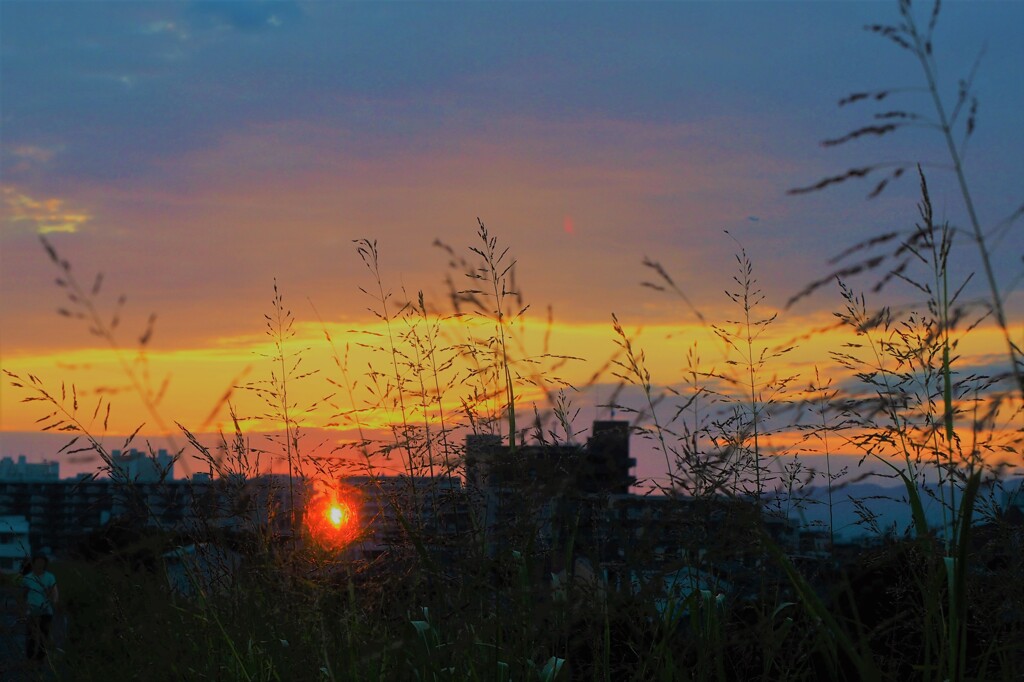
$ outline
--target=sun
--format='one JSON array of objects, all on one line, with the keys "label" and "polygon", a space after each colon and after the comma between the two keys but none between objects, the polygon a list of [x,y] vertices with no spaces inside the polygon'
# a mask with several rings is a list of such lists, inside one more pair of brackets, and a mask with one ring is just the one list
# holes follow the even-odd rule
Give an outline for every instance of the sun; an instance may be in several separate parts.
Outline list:
[{"label": "sun", "polygon": [[344,495],[336,491],[330,491],[312,499],[306,509],[305,522],[311,539],[324,548],[341,549],[351,543],[358,536],[358,524],[355,503],[352,495]]},{"label": "sun", "polygon": [[329,522],[336,528],[340,528],[348,522],[348,517],[347,508],[338,504],[330,506],[327,512]]}]

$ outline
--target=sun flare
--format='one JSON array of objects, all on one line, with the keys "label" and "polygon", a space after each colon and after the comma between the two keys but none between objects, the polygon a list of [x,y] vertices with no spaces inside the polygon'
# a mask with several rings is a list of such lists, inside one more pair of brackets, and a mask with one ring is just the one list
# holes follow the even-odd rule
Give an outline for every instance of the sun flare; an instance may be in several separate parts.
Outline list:
[{"label": "sun flare", "polygon": [[328,513],[328,517],[330,522],[335,528],[339,528],[348,522],[348,515],[343,507],[339,505],[334,505],[329,508]]},{"label": "sun flare", "polygon": [[306,526],[312,539],[323,548],[342,549],[354,540],[358,532],[358,521],[355,503],[351,498],[332,491],[313,499],[306,509]]}]

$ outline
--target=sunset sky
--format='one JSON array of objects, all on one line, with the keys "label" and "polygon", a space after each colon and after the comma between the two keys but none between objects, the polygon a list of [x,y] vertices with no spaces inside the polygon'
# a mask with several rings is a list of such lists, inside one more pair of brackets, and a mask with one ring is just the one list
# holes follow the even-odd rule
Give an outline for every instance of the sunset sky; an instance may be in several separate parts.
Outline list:
[{"label": "sunset sky", "polygon": [[[376,287],[352,240],[377,239],[385,287],[400,301],[421,291],[434,309],[445,310],[447,255],[431,244],[438,238],[471,260],[478,216],[518,261],[517,283],[530,307],[523,332],[530,353],[542,352],[548,305],[554,310],[549,352],[584,357],[556,371],[572,383],[584,383],[615,351],[612,312],[646,350],[655,383],[676,384],[694,339],[707,363],[724,363],[721,347],[681,301],[643,287],[645,256],[660,261],[710,322],[736,319],[726,299],[739,242],[752,257],[768,310],[781,309],[790,296],[829,271],[828,257],[871,235],[913,226],[919,193],[911,172],[870,202],[871,179],[815,194],[789,197],[785,191],[870,162],[894,160],[925,163],[938,217],[963,226],[965,213],[940,135],[921,127],[826,150],[818,143],[847,132],[884,109],[932,109],[926,92],[892,94],[883,106],[835,106],[849,92],[921,85],[920,67],[910,56],[861,27],[898,21],[896,3],[348,4],[322,2],[4,2],[0,4],[0,78],[2,193],[0,350],[5,370],[36,374],[53,388],[73,381],[94,404],[97,388],[126,384],[115,358],[77,321],[56,315],[64,299],[38,235],[45,234],[88,289],[98,271],[105,273],[99,304],[110,311],[121,292],[128,296],[119,332],[129,363],[151,312],[158,316],[148,353],[153,385],[171,377],[160,408],[165,423],[212,430],[225,424],[225,410],[207,417],[230,386],[267,377],[265,326],[275,279],[296,319],[296,349],[309,347],[307,364],[324,371],[303,383],[303,401],[334,392],[325,326],[340,350],[349,342],[354,375],[383,359],[359,347],[384,331],[358,287]],[[984,47],[977,77],[978,125],[966,151],[968,177],[985,229],[993,228],[1023,202],[1024,2],[944,4],[935,39],[941,88],[949,101]],[[0,455],[52,457],[61,440],[34,435],[42,411],[6,382],[0,385]],[[841,302],[833,286],[783,312],[769,339],[779,343],[829,323]],[[771,371],[800,374],[803,387],[846,337],[829,333],[805,342]],[[1024,245],[1019,224],[996,234],[995,264],[1001,286],[1019,289]],[[160,433],[135,393],[115,394],[110,433]],[[983,326],[960,349],[972,367],[1005,361],[999,335]],[[578,429],[587,427],[616,381],[607,374],[579,398]],[[962,238],[955,253],[958,278],[980,267],[975,247]],[[1022,296],[1006,301],[1017,340],[1022,340]],[[465,321],[447,321],[440,334],[454,344]],[[525,391],[522,410],[546,407],[542,395]],[[331,435],[327,409],[308,426]],[[909,302],[913,292],[896,287],[886,297]],[[251,396],[237,395],[242,413],[254,412]],[[658,462],[644,460],[641,473],[655,473]],[[967,294],[986,293],[978,276]],[[351,438],[350,428],[327,437]]]}]

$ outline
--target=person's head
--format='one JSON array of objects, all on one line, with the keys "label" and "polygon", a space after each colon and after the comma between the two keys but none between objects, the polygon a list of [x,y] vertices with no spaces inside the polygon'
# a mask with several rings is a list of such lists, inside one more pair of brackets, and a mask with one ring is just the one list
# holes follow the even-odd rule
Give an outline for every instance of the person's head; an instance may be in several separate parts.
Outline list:
[{"label": "person's head", "polygon": [[48,558],[42,554],[35,554],[32,559],[32,572],[38,575],[43,573],[48,568]]}]

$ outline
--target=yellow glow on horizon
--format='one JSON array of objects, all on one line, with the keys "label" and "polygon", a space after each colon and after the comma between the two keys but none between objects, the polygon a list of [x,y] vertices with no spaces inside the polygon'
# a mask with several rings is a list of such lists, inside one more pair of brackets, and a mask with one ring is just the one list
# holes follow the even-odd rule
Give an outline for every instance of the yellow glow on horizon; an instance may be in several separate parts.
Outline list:
[{"label": "yellow glow on horizon", "polygon": [[[356,442],[359,430],[379,437],[404,420],[417,428],[437,423],[443,414],[449,425],[464,418],[464,405],[473,403],[483,412],[498,417],[505,399],[498,377],[473,374],[474,367],[454,347],[494,334],[493,322],[451,317],[428,322],[437,325],[435,360],[439,368],[439,397],[429,356],[417,361],[408,343],[411,336],[428,332],[425,321],[399,321],[393,325],[399,352],[405,402],[397,401],[392,361],[383,321],[298,323],[289,350],[304,349],[302,371],[316,373],[291,384],[288,397],[300,405],[318,404],[312,411],[300,410],[292,415],[301,426],[338,432],[340,442]],[[274,347],[264,334],[214,339],[204,348],[154,349],[147,353],[145,366],[138,364],[132,351],[124,354],[139,379],[150,377],[152,393],[157,394],[165,377],[169,377],[168,388],[156,408],[172,431],[176,421],[193,431],[233,431],[226,403],[234,404],[244,432],[256,434],[280,430],[284,422],[261,416],[272,413],[254,392],[239,387],[270,378]],[[515,361],[517,410],[525,415],[550,408],[547,395],[567,386],[584,387],[592,380],[611,393],[624,370],[609,362],[619,351],[611,324],[555,322],[549,328],[543,320],[528,318],[525,324],[511,325],[510,351]],[[99,430],[104,415],[91,419],[98,400],[112,403],[109,434],[127,434],[143,423],[146,435],[158,435],[155,423],[111,350],[83,347],[68,352],[7,354],[3,368],[20,375],[35,374],[54,396],[75,384],[81,420]],[[697,342],[702,371],[725,371],[735,359],[708,328],[695,324],[658,324],[636,329],[625,315],[620,317],[655,384],[685,391],[686,353]],[[803,391],[813,380],[817,366],[823,381],[841,382],[851,375],[828,355],[856,338],[848,329],[828,329],[797,342],[796,349],[769,364],[765,377],[799,375],[792,390]],[[19,403],[25,395],[4,380],[0,431],[36,431],[44,412],[40,402]],[[965,336],[957,349],[960,366],[1000,362],[1004,340],[993,326],[982,326]],[[785,345],[812,330],[829,327],[831,315],[781,317],[760,342],[767,347]],[[333,350],[325,339],[325,330],[333,341]]]}]

